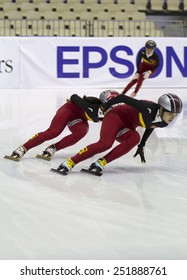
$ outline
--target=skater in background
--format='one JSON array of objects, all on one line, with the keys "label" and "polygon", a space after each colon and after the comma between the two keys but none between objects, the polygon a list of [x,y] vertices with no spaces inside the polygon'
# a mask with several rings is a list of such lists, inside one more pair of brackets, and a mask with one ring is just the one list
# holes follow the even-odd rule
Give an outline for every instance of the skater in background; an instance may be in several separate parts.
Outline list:
[{"label": "skater in background", "polygon": [[129,96],[134,97],[135,97],[141,87],[144,80],[150,78],[155,72],[159,65],[159,58],[157,54],[155,53],[156,43],[152,40],[150,40],[146,42],[145,47],[143,50],[138,53],[137,64],[137,70],[129,84],[126,86],[122,92],[122,94],[126,94],[129,89],[136,84],[136,86],[134,92]]},{"label": "skater in background", "polygon": [[[87,146],[74,156],[69,158],[58,167],[56,171],[65,175],[69,173],[76,164],[89,158],[96,154],[101,153],[111,148],[115,140],[116,140],[120,143],[111,150],[111,151],[90,165],[89,170],[102,174],[105,165],[126,154],[139,143],[135,156],[139,155],[141,159],[141,162],[145,162],[144,151],[144,147],[147,140],[155,128],[159,127],[160,128],[165,127],[176,118],[176,117],[182,110],[182,101],[177,95],[169,93],[160,96],[157,103],[150,101],[138,100],[125,95],[126,96],[120,95],[110,100],[106,103],[104,103],[100,106],[103,111],[105,111],[105,116],[102,123],[99,141]],[[146,129],[140,142],[140,136],[136,129],[139,125],[140,126]],[[121,105],[121,102],[126,103]],[[110,106],[115,105],[115,108]]]},{"label": "skater in background", "polygon": [[99,107],[102,103],[120,94],[116,91],[112,90],[108,90],[104,92],[107,94],[100,93],[100,98],[94,97],[88,97],[84,96],[83,99],[76,94],[72,95],[68,101],[62,106],[58,110],[51,123],[48,129],[42,132],[37,133],[30,139],[25,143],[14,150],[11,156],[4,156],[6,158],[14,160],[18,160],[23,157],[26,152],[32,148],[36,147],[44,142],[52,139],[60,135],[67,125],[71,133],[60,140],[60,141],[49,146],[44,150],[42,155],[37,155],[37,157],[49,160],[53,157],[54,153],[60,150],[73,145],[83,138],[87,134],[89,127],[88,120],[95,122],[102,120],[103,114]]}]

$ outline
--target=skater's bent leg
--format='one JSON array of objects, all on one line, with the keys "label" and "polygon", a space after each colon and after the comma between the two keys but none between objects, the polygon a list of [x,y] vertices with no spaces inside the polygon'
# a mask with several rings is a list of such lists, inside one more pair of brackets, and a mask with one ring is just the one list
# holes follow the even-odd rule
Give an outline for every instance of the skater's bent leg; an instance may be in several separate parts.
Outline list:
[{"label": "skater's bent leg", "polygon": [[88,123],[84,121],[81,122],[76,124],[70,127],[69,128],[72,133],[72,134],[69,135],[64,137],[63,139],[56,143],[55,142],[55,146],[57,151],[73,145],[82,139],[87,133],[89,129]]},{"label": "skater's bent leg", "polygon": [[120,119],[118,114],[112,111],[105,116],[105,117],[102,124],[100,134],[100,140],[97,142],[93,144],[89,145],[83,149],[77,154],[73,157],[71,158],[74,163],[76,164],[95,155],[96,154],[103,152],[111,148],[115,140],[117,134],[120,129],[122,129],[122,125],[123,125]]},{"label": "skater's bent leg", "polygon": [[114,137],[114,140],[108,137],[107,141],[102,142],[101,140],[93,144],[89,145],[81,150],[80,150],[78,154],[77,154],[73,157],[71,157],[71,160],[76,164],[89,158],[97,154],[109,149],[112,145],[115,139]]},{"label": "skater's bent leg", "polygon": [[133,85],[137,83],[137,79],[133,79],[124,89],[121,94],[126,94],[126,93]]},{"label": "skater's bent leg", "polygon": [[25,143],[22,145],[28,150],[41,144],[46,141],[50,140],[56,137],[63,131],[69,120],[69,111],[64,109],[61,107],[57,112],[52,121],[48,129],[42,132],[40,132],[36,134],[29,140]]},{"label": "skater's bent leg", "polygon": [[108,154],[103,157],[107,162],[108,163],[128,153],[132,148],[138,144],[140,140],[140,136],[138,132],[134,130],[131,130],[123,134],[120,138],[116,139],[116,140],[121,143],[113,149]]},{"label": "skater's bent leg", "polygon": [[35,135],[28,141],[24,144],[22,145],[28,150],[41,144],[46,141],[50,140],[58,136],[62,131],[62,129],[57,127],[58,128],[56,128],[51,127],[46,130],[47,131],[41,132]]},{"label": "skater's bent leg", "polygon": [[144,81],[143,74],[140,74],[138,79],[137,84],[135,88],[134,92],[136,95],[142,85],[143,81]]}]

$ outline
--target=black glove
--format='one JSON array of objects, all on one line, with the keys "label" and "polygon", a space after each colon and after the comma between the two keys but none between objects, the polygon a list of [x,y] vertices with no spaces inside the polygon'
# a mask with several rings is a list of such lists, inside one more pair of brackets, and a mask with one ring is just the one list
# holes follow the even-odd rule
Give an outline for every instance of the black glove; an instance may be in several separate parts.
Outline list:
[{"label": "black glove", "polygon": [[105,103],[102,103],[99,107],[104,114],[107,110],[107,107]]},{"label": "black glove", "polygon": [[146,161],[144,155],[144,147],[143,147],[139,145],[138,144],[138,148],[135,154],[134,155],[135,158],[138,154],[140,156],[142,164],[143,163],[147,162]]}]

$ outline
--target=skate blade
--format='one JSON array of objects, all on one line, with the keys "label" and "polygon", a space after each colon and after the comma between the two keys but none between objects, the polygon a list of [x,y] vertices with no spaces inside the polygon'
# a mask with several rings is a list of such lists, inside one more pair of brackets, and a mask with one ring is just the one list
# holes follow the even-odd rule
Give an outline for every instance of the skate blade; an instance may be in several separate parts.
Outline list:
[{"label": "skate blade", "polygon": [[98,176],[102,176],[103,174],[99,172],[86,169],[81,169],[81,172],[93,175]]},{"label": "skate blade", "polygon": [[57,173],[64,176],[68,175],[68,173],[57,170],[58,169],[51,168],[50,170],[53,172]]},{"label": "skate blade", "polygon": [[7,159],[18,162],[20,161],[20,158],[12,156],[5,155],[4,158]]},{"label": "skate blade", "polygon": [[51,157],[38,154],[37,153],[36,158],[44,159],[42,160],[50,161],[51,159]]}]

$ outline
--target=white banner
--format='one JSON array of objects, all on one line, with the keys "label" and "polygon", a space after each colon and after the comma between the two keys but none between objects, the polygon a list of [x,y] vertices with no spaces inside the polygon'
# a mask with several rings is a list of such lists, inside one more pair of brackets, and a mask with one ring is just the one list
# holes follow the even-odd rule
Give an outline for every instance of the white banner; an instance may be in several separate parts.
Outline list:
[{"label": "white banner", "polygon": [[[22,38],[1,38],[1,55],[6,56],[6,60],[11,59],[13,66],[13,70],[9,76],[5,71],[1,75],[1,88],[11,87],[26,88],[119,88],[123,88],[131,79],[136,69],[136,61],[138,52],[145,44],[148,38],[100,38],[52,37],[26,37]],[[181,87],[186,87],[187,73],[187,38],[150,38],[155,40],[157,44],[156,51],[160,58],[160,65],[156,74],[151,78],[144,82],[143,87],[147,88],[154,87],[160,88]]]},{"label": "white banner", "polygon": [[8,37],[0,37],[0,88],[19,88],[20,86],[20,62],[19,49],[20,39],[16,38]]}]

